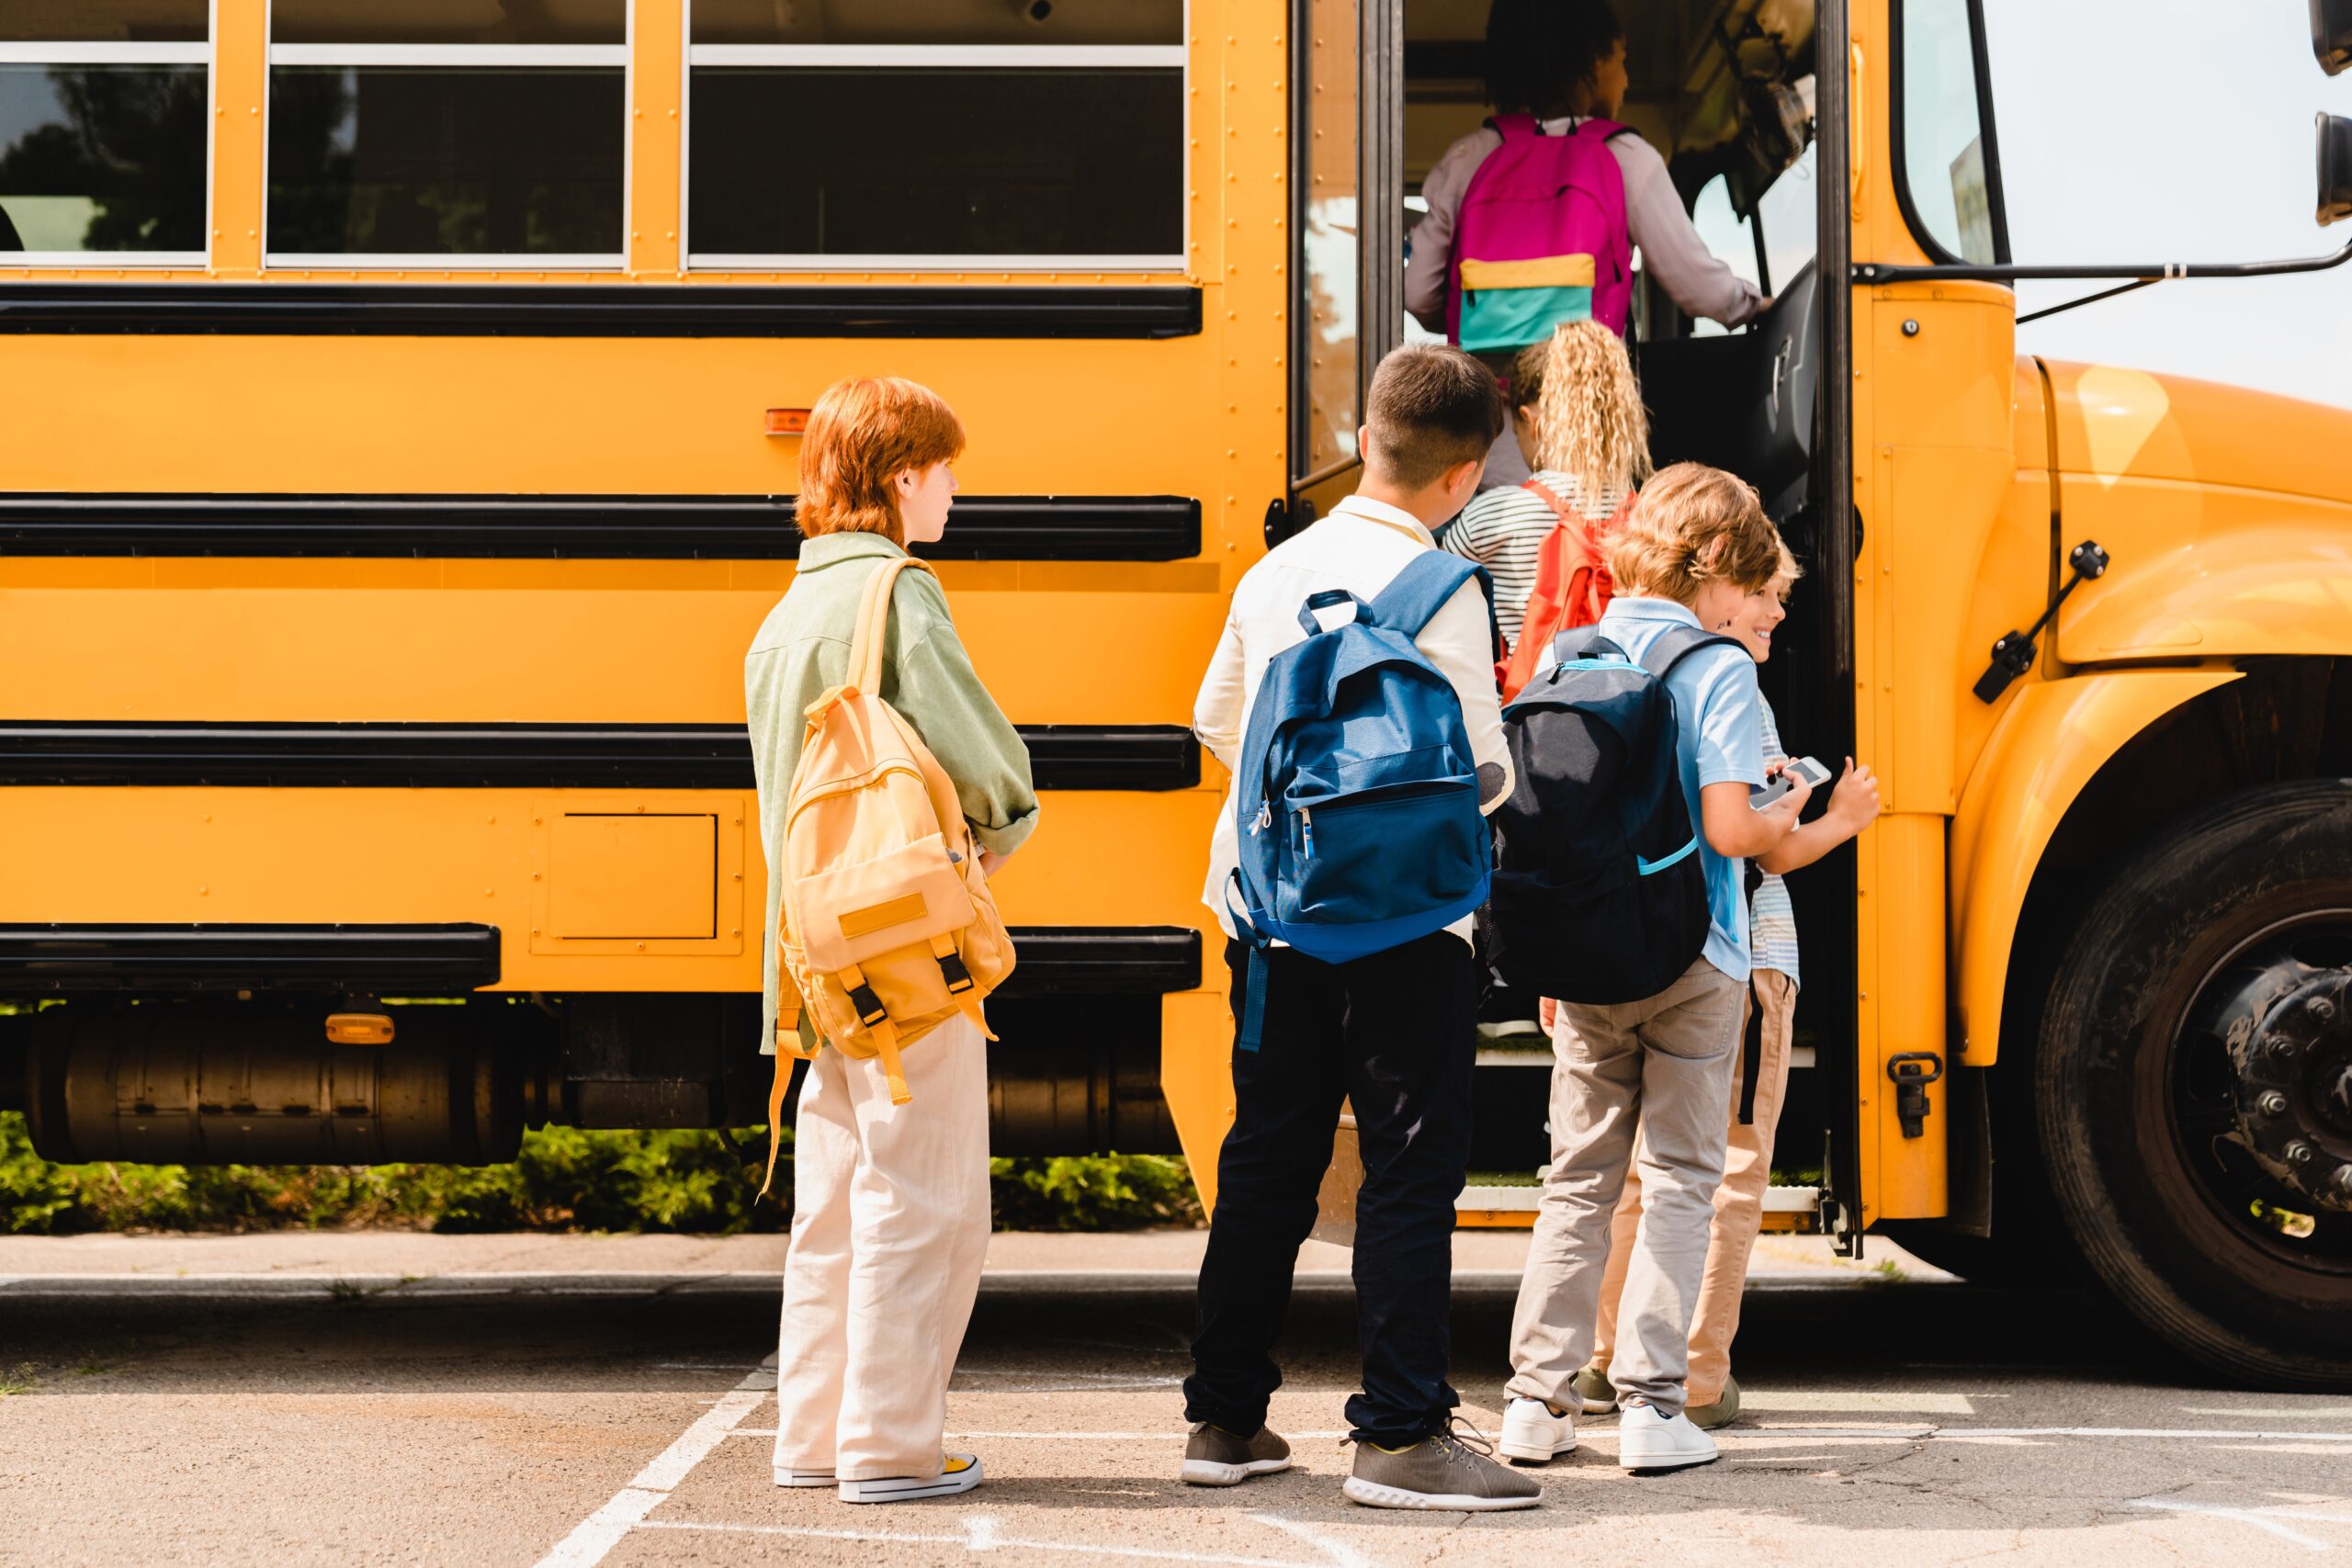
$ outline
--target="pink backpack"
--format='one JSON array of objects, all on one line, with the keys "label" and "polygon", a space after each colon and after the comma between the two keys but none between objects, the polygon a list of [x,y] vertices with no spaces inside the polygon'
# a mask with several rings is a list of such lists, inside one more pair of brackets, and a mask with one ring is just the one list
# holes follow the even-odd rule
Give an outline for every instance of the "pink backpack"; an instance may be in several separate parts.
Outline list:
[{"label": "pink backpack", "polygon": [[1622,170],[1606,142],[1631,129],[1608,120],[1589,119],[1560,135],[1546,135],[1535,117],[1514,113],[1491,119],[1503,143],[1478,166],[1463,196],[1455,224],[1447,333],[1453,343],[1471,353],[1510,352],[1548,340],[1560,323],[1592,318],[1623,334],[1631,298],[1631,252]]}]

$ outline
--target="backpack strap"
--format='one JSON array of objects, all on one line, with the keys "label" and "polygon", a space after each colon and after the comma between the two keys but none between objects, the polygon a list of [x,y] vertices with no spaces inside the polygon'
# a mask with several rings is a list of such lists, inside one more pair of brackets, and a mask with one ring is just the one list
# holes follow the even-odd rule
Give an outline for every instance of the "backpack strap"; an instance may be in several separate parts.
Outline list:
[{"label": "backpack strap", "polygon": [[1477,579],[1487,600],[1490,626],[1494,623],[1492,579],[1484,568],[1445,550],[1429,549],[1419,554],[1371,601],[1369,620],[1374,624],[1415,638],[1467,580]]},{"label": "backpack strap", "polygon": [[1684,659],[1709,647],[1723,646],[1747,652],[1746,645],[1732,637],[1705,632],[1697,626],[1671,626],[1655,639],[1639,662],[1655,679],[1663,682]]},{"label": "backpack strap", "polygon": [[1318,610],[1346,604],[1354,605],[1354,619],[1359,622],[1370,623],[1372,607],[1350,591],[1342,589],[1320,590],[1309,595],[1303,603],[1298,616],[1299,625],[1308,637],[1319,635],[1324,629],[1317,615]]},{"label": "backpack strap", "polygon": [[1495,130],[1505,143],[1517,140],[1536,138],[1544,135],[1541,120],[1532,113],[1498,114],[1486,120],[1486,125]]},{"label": "backpack strap", "polygon": [[928,564],[911,557],[901,557],[888,560],[869,577],[863,594],[849,660],[849,684],[864,694],[877,694],[882,677],[890,605],[896,580],[900,573],[910,569],[930,571]]},{"label": "backpack strap", "polygon": [[853,964],[837,972],[833,976],[842,987],[873,1042],[883,1063],[890,1099],[894,1104],[909,1103],[912,1097],[905,1078],[899,1050],[899,1030],[876,993],[873,990],[861,967]]},{"label": "backpack strap", "polygon": [[1552,647],[1555,661],[1564,664],[1577,659],[1615,659],[1630,665],[1635,662],[1619,644],[1600,633],[1596,624],[1563,629],[1556,634]]}]

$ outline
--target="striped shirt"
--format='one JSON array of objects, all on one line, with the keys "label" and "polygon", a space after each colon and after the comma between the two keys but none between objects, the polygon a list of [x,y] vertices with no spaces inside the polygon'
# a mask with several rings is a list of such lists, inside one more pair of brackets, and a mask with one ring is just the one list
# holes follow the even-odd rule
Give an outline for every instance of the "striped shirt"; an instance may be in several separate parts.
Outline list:
[{"label": "striped shirt", "polygon": [[[1750,937],[1753,967],[1781,971],[1788,976],[1792,987],[1799,984],[1798,939],[1792,905],[1781,876],[1765,873],[1751,899]],[[1759,696],[1764,754],[1768,760],[1786,755],[1769,701]]]},{"label": "striped shirt", "polygon": [[[1517,645],[1528,601],[1536,584],[1542,543],[1559,519],[1543,498],[1516,486],[1483,491],[1437,537],[1442,547],[1486,566],[1495,583],[1495,610],[1507,645]],[[1598,523],[1608,521],[1623,500],[1625,491],[1614,486],[1601,492],[1598,511],[1582,503],[1577,480],[1566,473],[1546,468],[1532,476],[1577,513]]]}]

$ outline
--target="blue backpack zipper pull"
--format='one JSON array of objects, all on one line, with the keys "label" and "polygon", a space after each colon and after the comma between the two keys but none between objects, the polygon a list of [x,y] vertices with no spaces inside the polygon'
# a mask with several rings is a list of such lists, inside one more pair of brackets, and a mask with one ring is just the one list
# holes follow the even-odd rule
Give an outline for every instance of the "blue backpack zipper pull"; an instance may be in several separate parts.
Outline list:
[{"label": "blue backpack zipper pull", "polygon": [[1304,853],[1308,858],[1312,858],[1314,853],[1313,835],[1310,811],[1303,807],[1300,811]]},{"label": "blue backpack zipper pull", "polygon": [[1250,836],[1255,837],[1265,828],[1272,824],[1271,802],[1261,802],[1261,811],[1251,824],[1250,829]]}]

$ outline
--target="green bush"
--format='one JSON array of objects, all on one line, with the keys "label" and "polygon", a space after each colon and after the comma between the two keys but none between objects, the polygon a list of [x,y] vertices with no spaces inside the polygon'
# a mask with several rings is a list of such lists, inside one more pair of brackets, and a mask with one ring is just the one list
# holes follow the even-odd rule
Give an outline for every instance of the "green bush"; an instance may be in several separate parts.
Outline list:
[{"label": "green bush", "polygon": [[[538,1231],[668,1231],[706,1234],[777,1231],[788,1222],[783,1203],[757,1201],[765,1154],[764,1130],[737,1141],[709,1131],[601,1132],[553,1126],[527,1133],[514,1162],[485,1168],[404,1165],[342,1167],[56,1165],[34,1155],[21,1115],[0,1112],[0,1231],[38,1235],[91,1231],[396,1227],[451,1232]],[[1199,1211],[1183,1161],[1161,1156],[1111,1156],[991,1161],[991,1181],[998,1227],[1082,1230],[1199,1223]],[[778,1169],[778,1194],[789,1201],[791,1153],[788,1136]]]},{"label": "green bush", "polygon": [[1075,1231],[1132,1229],[1163,1225],[1198,1226],[1204,1219],[1184,1159],[1163,1156],[1087,1156],[1026,1159],[996,1158],[989,1162],[996,1229]]}]

